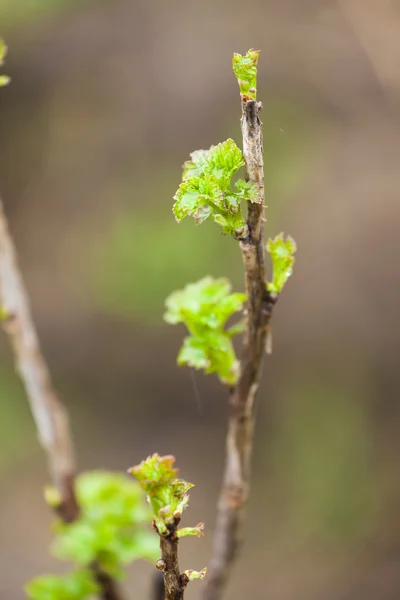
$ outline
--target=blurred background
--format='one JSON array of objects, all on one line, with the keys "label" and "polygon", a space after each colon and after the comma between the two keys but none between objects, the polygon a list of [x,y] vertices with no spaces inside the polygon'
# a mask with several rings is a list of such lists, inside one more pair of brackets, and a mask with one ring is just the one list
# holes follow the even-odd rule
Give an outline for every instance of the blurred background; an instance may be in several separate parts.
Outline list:
[{"label": "blurred background", "polygon": [[[230,67],[232,53],[261,48],[258,91],[263,103],[266,175],[267,233],[291,232],[299,247],[295,272],[277,307],[273,322],[274,352],[266,361],[259,401],[252,493],[247,513],[245,543],[226,596],[231,600],[251,597],[278,600],[398,600],[400,593],[400,478],[399,332],[400,272],[395,263],[400,251],[398,224],[400,216],[400,6],[392,0],[230,0],[192,2],[179,0],[0,0],[0,33],[10,47],[5,69],[13,83],[0,93],[0,188],[15,237],[43,348],[73,423],[80,469],[108,468],[123,471],[153,452],[175,454],[183,476],[196,484],[185,523],[206,522],[206,538],[182,543],[182,568],[201,568],[209,562],[217,494],[223,465],[227,399],[216,378],[176,367],[175,358],[185,331],[162,323],[164,299],[171,291],[205,275],[229,276],[237,290],[243,290],[243,269],[237,244],[206,224],[197,229],[192,221],[176,225],[171,210],[183,163],[193,149],[206,148],[231,136],[240,143],[238,88]],[[48,554],[51,516],[43,501],[43,487],[49,478],[22,387],[14,372],[6,338],[0,338],[0,596],[6,600],[20,600],[24,582],[38,574],[64,568]],[[153,567],[140,564],[131,569],[126,585],[129,597],[148,598]],[[199,588],[193,583],[186,596],[195,598]]]}]

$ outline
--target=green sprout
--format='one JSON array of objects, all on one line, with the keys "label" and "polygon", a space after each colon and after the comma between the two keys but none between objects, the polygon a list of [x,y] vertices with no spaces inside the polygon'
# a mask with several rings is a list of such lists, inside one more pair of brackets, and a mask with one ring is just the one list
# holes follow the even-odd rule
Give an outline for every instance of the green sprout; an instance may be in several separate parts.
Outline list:
[{"label": "green sprout", "polygon": [[[161,456],[154,454],[128,471],[138,480],[141,487],[153,512],[154,522],[158,532],[162,536],[166,535],[175,528],[181,517],[183,510],[187,507],[189,500],[188,491],[195,486],[178,477],[178,470],[174,468],[175,457],[169,455]],[[177,530],[177,537],[193,536],[202,537],[205,524],[201,523],[194,527]]]},{"label": "green sprout", "polygon": [[257,64],[260,51],[250,49],[245,56],[234,52],[232,64],[234,73],[238,81],[241,94],[247,96],[252,99],[256,100],[257,82]]},{"label": "green sprout", "polygon": [[174,197],[175,203],[173,207],[175,218],[179,222],[187,216],[193,217],[198,225],[210,217],[221,226],[224,234],[229,234],[235,237],[242,237],[246,231],[246,226],[241,209],[241,201],[246,200],[258,202],[257,188],[254,184],[240,179],[235,182],[236,192],[232,188],[232,177],[245,164],[240,150],[231,138],[207,150],[199,150],[191,153],[191,160],[184,163],[182,181]]},{"label": "green sprout", "polygon": [[270,253],[273,267],[273,276],[272,281],[267,283],[267,288],[270,293],[280,294],[284,286],[291,275],[293,270],[293,265],[295,261],[294,255],[296,251],[296,242],[288,235],[285,241],[283,234],[280,234],[273,239],[269,239],[267,243],[267,251]]},{"label": "green sprout", "polygon": [[[200,523],[195,527],[188,527],[177,529],[184,509],[188,506],[189,498],[189,491],[194,485],[178,477],[178,471],[175,467],[175,457],[170,455],[164,456],[154,454],[136,466],[132,467],[129,471],[138,481],[145,494],[153,513],[153,525],[160,537],[177,549],[179,538],[191,536],[202,537],[205,524]],[[184,587],[190,581],[197,579],[203,579],[208,569],[204,568],[200,571],[187,570],[181,575],[181,583]],[[162,558],[156,564],[163,571],[166,567],[164,559],[163,543],[161,543]]]},{"label": "green sprout", "polygon": [[[79,600],[89,597],[94,593],[96,585],[93,574],[87,567],[96,563],[102,570],[113,578],[120,580],[123,576],[123,566],[135,560],[141,559],[155,561],[158,555],[158,546],[147,526],[151,519],[151,514],[143,500],[140,487],[124,475],[119,473],[99,472],[88,472],[79,476],[76,481],[77,497],[81,511],[79,519],[72,523],[57,521],[54,527],[56,535],[52,545],[52,553],[58,558],[75,563],[78,569],[62,577],[47,575],[35,579],[26,586],[27,596],[33,600],[49,600],[55,598],[65,600]],[[48,487],[45,492],[46,499],[53,508],[57,508],[58,496],[54,489]]]},{"label": "green sprout", "polygon": [[232,342],[232,336],[242,331],[243,325],[240,323],[226,329],[227,322],[234,313],[242,310],[246,297],[244,293],[231,293],[231,283],[225,278],[214,279],[210,277],[206,277],[196,283],[187,285],[183,290],[172,293],[166,300],[166,311],[164,318],[168,323],[173,324],[183,323],[191,334],[185,339],[178,355],[177,361],[180,366],[184,365],[203,370],[207,373],[217,373],[221,381],[230,385],[234,385],[238,377],[239,365]]},{"label": "green sprout", "polygon": [[[0,67],[4,64],[4,60],[7,54],[7,47],[3,40],[0,37]],[[8,76],[4,75],[0,75],[0,87],[6,85],[10,82],[10,78]]]},{"label": "green sprout", "polygon": [[205,576],[207,572],[207,568],[205,568],[200,571],[188,570],[184,571],[184,576],[185,574],[189,581],[191,581],[199,579],[204,579]]}]

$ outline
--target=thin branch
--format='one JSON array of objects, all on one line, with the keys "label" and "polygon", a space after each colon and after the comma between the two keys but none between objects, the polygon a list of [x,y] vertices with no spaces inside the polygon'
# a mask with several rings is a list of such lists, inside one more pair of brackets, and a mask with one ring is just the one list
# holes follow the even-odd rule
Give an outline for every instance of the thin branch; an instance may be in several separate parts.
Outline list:
[{"label": "thin branch", "polygon": [[[48,367],[41,351],[36,330],[30,309],[28,297],[18,263],[14,243],[11,235],[1,199],[0,200],[0,304],[4,329],[10,339],[13,350],[16,367],[22,381],[35,422],[40,442],[47,456],[51,478],[61,500],[57,513],[64,522],[69,523],[75,521],[79,516],[79,507],[74,490],[75,466],[73,444],[67,411],[59,399],[52,383]],[[121,597],[114,581],[97,567],[93,567],[94,574],[102,589],[101,596],[104,600],[120,600]]]},{"label": "thin branch", "polygon": [[3,324],[12,344],[17,370],[22,380],[35,421],[40,442],[46,453],[53,482],[59,493],[61,500],[60,516],[68,523],[77,518],[79,510],[74,491],[75,462],[67,412],[57,396],[52,384],[47,366],[40,349],[37,335],[31,314],[28,299],[18,264],[14,244],[10,234],[2,203],[0,201],[0,294],[3,316]]},{"label": "thin branch", "polygon": [[260,119],[261,103],[242,94],[242,113],[241,124],[243,140],[243,154],[245,159],[247,179],[258,186],[258,202],[248,202],[247,235],[240,242],[245,271],[245,282],[247,297],[247,324],[244,336],[243,352],[241,360],[239,381],[231,392],[230,403],[230,413],[226,446],[226,464],[219,501],[214,543],[213,555],[203,591],[203,600],[219,600],[240,544],[240,528],[243,517],[245,503],[248,498],[254,424],[254,406],[266,344],[272,309],[277,297],[266,290],[264,259],[264,189],[262,124]]},{"label": "thin branch", "polygon": [[176,518],[174,524],[168,527],[168,531],[164,534],[159,533],[160,539],[161,558],[156,565],[159,570],[163,573],[164,581],[164,594],[165,600],[183,600],[184,596],[184,592],[189,580],[185,574],[180,574],[178,558],[178,541],[177,528],[180,519]]}]

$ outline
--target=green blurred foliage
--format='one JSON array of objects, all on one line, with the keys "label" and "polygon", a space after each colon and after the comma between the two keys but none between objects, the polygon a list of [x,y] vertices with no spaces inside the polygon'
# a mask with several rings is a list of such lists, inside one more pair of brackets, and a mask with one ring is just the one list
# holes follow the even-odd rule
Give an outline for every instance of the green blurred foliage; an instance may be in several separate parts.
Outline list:
[{"label": "green blurred foliage", "polygon": [[0,0],[0,22],[3,30],[16,26],[34,22],[34,20],[44,16],[50,15],[62,8],[85,3],[86,0]]},{"label": "green blurred foliage", "polygon": [[[52,546],[52,553],[59,558],[74,563],[81,568],[61,577],[46,575],[36,578],[26,586],[27,595],[33,600],[46,600],[50,598],[62,598],[66,600],[79,600],[91,596],[97,588],[92,572],[86,568],[95,563],[114,579],[121,579],[124,575],[124,566],[135,560],[142,559],[154,562],[159,557],[159,546],[156,538],[150,529],[151,513],[146,505],[140,486],[125,475],[120,473],[98,471],[83,473],[76,480],[77,497],[81,511],[78,521],[67,523],[58,520],[54,526],[56,537]],[[56,502],[56,490],[47,490],[46,497],[53,507]]]},{"label": "green blurred foliage", "polygon": [[74,562],[84,567],[96,560],[109,573],[114,577],[122,576],[121,566],[138,558],[154,560],[158,557],[158,548],[153,536],[146,526],[151,522],[151,515],[145,504],[140,488],[124,474],[99,471],[84,473],[77,478],[77,494],[81,512],[79,520],[71,524],[58,522],[55,528],[57,535],[52,548],[54,555],[61,559]]},{"label": "green blurred foliage", "polygon": [[291,532],[318,538],[322,541],[331,541],[345,544],[364,539],[374,531],[379,510],[379,487],[377,483],[377,474],[373,469],[370,429],[367,419],[369,397],[365,380],[356,375],[347,382],[341,377],[341,388],[337,387],[330,377],[322,378],[316,374],[308,376],[304,375],[292,380],[281,408],[281,420],[277,422],[274,433],[274,460],[289,503],[287,509],[290,515],[288,525]]},{"label": "green blurred foliage", "polygon": [[63,576],[58,576],[48,575],[37,578],[24,587],[30,600],[86,600],[93,599],[94,594],[101,592],[98,585],[93,580],[90,570],[80,570],[78,571],[73,571]]}]

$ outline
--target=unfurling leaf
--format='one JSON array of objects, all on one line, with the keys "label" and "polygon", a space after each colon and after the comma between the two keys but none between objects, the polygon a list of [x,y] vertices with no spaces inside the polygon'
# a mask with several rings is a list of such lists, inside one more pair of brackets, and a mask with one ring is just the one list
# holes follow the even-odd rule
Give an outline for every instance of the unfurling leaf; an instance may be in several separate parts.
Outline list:
[{"label": "unfurling leaf", "polygon": [[223,233],[238,237],[242,236],[245,230],[245,222],[241,210],[241,200],[257,201],[257,189],[254,184],[238,180],[235,184],[237,192],[232,190],[232,176],[245,164],[240,150],[231,138],[224,142],[212,147],[208,150],[199,150],[191,153],[191,160],[184,164],[182,181],[174,197],[175,203],[173,207],[175,218],[179,222],[187,216],[193,217],[198,225],[210,217],[222,227]]},{"label": "unfurling leaf", "polygon": [[182,528],[177,530],[177,534],[178,538],[191,536],[202,537],[203,537],[204,533],[204,523],[200,523],[195,527],[191,528],[191,527]]},{"label": "unfurling leaf", "polygon": [[232,64],[234,73],[238,81],[240,89],[240,93],[249,97],[255,100],[256,99],[257,77],[257,64],[260,51],[257,51],[250,49],[245,56],[237,53],[234,54]]},{"label": "unfurling leaf", "polygon": [[153,511],[154,521],[160,535],[165,535],[171,527],[175,526],[176,521],[180,519],[181,514],[188,504],[189,498],[188,492],[194,485],[178,477],[178,470],[174,467],[175,459],[173,456],[161,456],[154,454],[135,467],[132,467],[129,471],[139,482]]},{"label": "unfurling leaf", "polygon": [[184,573],[187,577],[189,581],[192,581],[200,579],[203,580],[207,572],[207,568],[205,568],[200,571],[188,570],[184,571]]},{"label": "unfurling leaf", "polygon": [[166,300],[166,312],[163,319],[172,324],[184,323],[190,334],[184,341],[177,359],[179,365],[187,365],[194,368],[203,370],[207,373],[217,373],[222,382],[231,385],[236,382],[238,375],[238,365],[231,337],[243,329],[234,326],[226,330],[227,322],[233,314],[242,310],[246,298],[245,294],[237,293],[231,293],[231,285],[226,278],[215,279],[207,277],[196,283],[187,285],[184,289],[173,293]]},{"label": "unfurling leaf", "polygon": [[280,234],[273,239],[269,239],[267,245],[267,251],[270,253],[273,267],[273,274],[272,281],[267,283],[267,288],[269,292],[279,294],[282,290],[285,284],[292,273],[295,260],[294,255],[296,251],[296,243],[289,235],[285,241],[283,234]]}]

